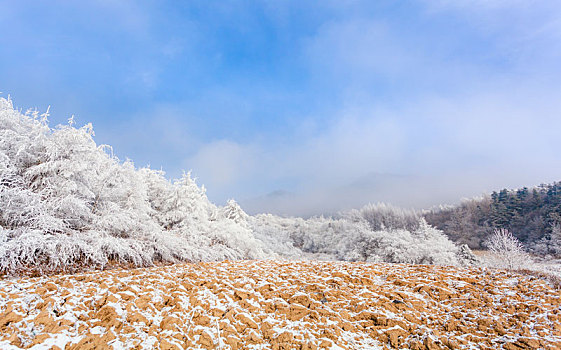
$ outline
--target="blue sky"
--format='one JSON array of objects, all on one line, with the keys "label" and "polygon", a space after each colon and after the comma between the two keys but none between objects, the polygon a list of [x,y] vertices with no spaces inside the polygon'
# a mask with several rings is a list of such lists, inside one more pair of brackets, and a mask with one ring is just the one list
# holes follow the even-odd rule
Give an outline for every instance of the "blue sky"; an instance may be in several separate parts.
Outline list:
[{"label": "blue sky", "polygon": [[460,199],[498,188],[538,184],[560,179],[561,169],[561,63],[561,3],[554,1],[483,0],[365,1],[327,1],[317,2],[285,1],[7,1],[3,1],[0,13],[0,90],[3,96],[11,95],[16,107],[46,109],[50,104],[52,124],[63,123],[73,114],[78,124],[93,122],[97,142],[111,144],[120,158],[130,158],[138,165],[164,169],[172,179],[190,168],[217,204],[234,196],[251,212],[267,211],[304,215],[360,206],[371,201],[387,201],[398,205],[421,207]]}]

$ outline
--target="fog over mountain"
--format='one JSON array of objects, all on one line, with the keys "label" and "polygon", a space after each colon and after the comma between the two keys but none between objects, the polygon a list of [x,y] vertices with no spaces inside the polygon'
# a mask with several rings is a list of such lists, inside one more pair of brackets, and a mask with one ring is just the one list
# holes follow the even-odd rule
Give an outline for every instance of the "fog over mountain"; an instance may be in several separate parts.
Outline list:
[{"label": "fog over mountain", "polygon": [[[136,164],[166,170],[168,178],[179,178],[186,169],[208,188],[207,196],[221,205],[231,198],[238,199],[254,212],[268,211],[304,215],[360,206],[367,202],[386,201],[406,207],[424,207],[444,202],[453,202],[501,187],[514,188],[556,181],[561,171],[560,139],[561,81],[561,4],[554,1],[452,1],[422,0],[401,2],[346,1],[250,3],[236,1],[171,3],[165,6],[153,1],[47,3],[6,0],[0,15],[1,44],[5,49],[0,57],[0,96],[12,96],[16,106],[35,107],[44,112],[51,105],[51,125],[64,124],[73,114],[79,126],[91,121],[96,131],[96,143],[112,145],[119,159],[133,158]],[[288,199],[262,196],[280,190],[295,194]]]},{"label": "fog over mountain", "polygon": [[[467,179],[457,182],[451,179],[443,179],[439,182],[429,177],[371,173],[356,180],[346,185],[327,190],[323,189],[314,191],[297,193],[283,190],[277,190],[262,196],[240,199],[240,203],[250,214],[267,213],[273,213],[285,216],[295,216],[332,215],[344,210],[359,208],[369,203],[388,203],[399,207],[417,209],[428,209],[435,206],[459,204],[462,200],[490,193],[495,190],[506,187],[501,183],[496,183],[491,179],[480,179],[480,182],[475,182],[471,179]],[[524,187],[528,184],[513,181],[512,188]],[[541,183],[532,183],[530,187],[538,185]]]}]

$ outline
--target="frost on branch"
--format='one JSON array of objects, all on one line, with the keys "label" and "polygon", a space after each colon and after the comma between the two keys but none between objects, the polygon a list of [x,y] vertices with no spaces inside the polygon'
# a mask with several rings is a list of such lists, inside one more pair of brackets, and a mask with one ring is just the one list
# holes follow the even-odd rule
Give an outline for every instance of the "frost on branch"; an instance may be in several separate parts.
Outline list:
[{"label": "frost on branch", "polygon": [[123,263],[141,266],[161,262],[255,258],[263,255],[259,244],[248,228],[227,217],[215,214],[222,210],[209,202],[204,192],[188,174],[173,183],[165,179],[163,173],[149,169],[136,170],[131,161],[122,162],[112,155],[111,147],[95,145],[91,124],[78,129],[71,124],[50,129],[45,115],[41,116],[36,112],[23,114],[13,108],[11,101],[0,98],[0,272],[15,273],[25,268],[41,271],[72,270],[87,267],[102,267],[109,263]]},{"label": "frost on branch", "polygon": [[492,264],[494,266],[509,269],[517,269],[526,268],[531,265],[532,261],[530,254],[526,253],[520,241],[507,229],[495,229],[493,235],[486,241],[486,245],[491,252]]},{"label": "frost on branch", "polygon": [[[306,220],[299,218],[283,218],[268,214],[264,215],[258,215],[250,219],[254,231],[255,237],[263,241],[268,251],[288,258],[303,257],[337,260],[429,264],[452,265],[469,265],[475,263],[473,256],[467,247],[460,248],[452,242],[439,230],[427,224],[423,217],[417,220],[410,231],[404,228],[384,229],[373,229],[369,216],[365,217],[356,214],[361,212],[354,209],[351,213],[342,213],[339,218],[314,217]],[[393,216],[394,227],[404,227],[408,221],[402,222],[395,221]],[[372,206],[368,206],[365,210],[378,217],[378,213],[372,213]],[[388,214],[384,205],[382,216]]]},{"label": "frost on branch", "polygon": [[38,272],[69,271],[90,268],[102,268],[109,264],[151,265],[155,262],[164,262],[281,257],[297,259],[307,258],[459,265],[469,263],[469,248],[461,250],[436,229],[427,224],[416,212],[403,210],[382,204],[371,205],[333,217],[297,218],[283,218],[269,214],[249,217],[233,199],[223,207],[218,207],[209,201],[203,187],[199,187],[189,172],[173,182],[166,179],[163,172],[147,168],[137,169],[131,161],[121,161],[114,156],[110,146],[96,146],[91,125],[75,128],[71,119],[69,125],[49,128],[46,116],[33,112],[23,114],[13,108],[11,101],[0,98],[0,273],[19,273],[27,269]]},{"label": "frost on branch", "polygon": [[379,203],[375,204],[368,204],[361,208],[351,210],[342,214],[348,219],[352,221],[362,221],[367,223],[371,229],[375,231],[384,230],[392,230],[403,229],[411,231],[417,228],[421,217],[417,211],[399,208],[383,203]]}]

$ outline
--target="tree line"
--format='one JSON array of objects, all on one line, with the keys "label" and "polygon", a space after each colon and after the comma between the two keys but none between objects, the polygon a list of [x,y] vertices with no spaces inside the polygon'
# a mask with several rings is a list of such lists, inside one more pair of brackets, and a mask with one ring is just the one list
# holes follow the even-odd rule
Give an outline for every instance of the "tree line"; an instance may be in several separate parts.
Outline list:
[{"label": "tree line", "polygon": [[428,211],[425,215],[427,222],[442,230],[454,241],[467,244],[471,249],[485,249],[485,243],[495,229],[507,229],[519,240],[523,243],[527,250],[535,254],[561,256],[561,182],[555,182],[551,184],[543,184],[534,188],[525,187],[513,190],[503,189],[481,197],[467,200],[456,206],[439,208]]},{"label": "tree line", "polygon": [[92,125],[77,128],[71,123],[53,128],[48,125],[47,113],[40,115],[36,110],[24,114],[14,108],[11,100],[0,98],[0,274],[71,272],[91,268],[103,268],[116,265],[149,266],[156,263],[190,262],[231,259],[288,258],[312,258],[456,265],[467,265],[475,263],[469,249],[457,246],[441,231],[430,226],[416,213],[384,205],[372,205],[342,214],[338,217],[283,218],[272,215],[248,216],[233,199],[224,206],[214,205],[207,197],[203,186],[199,186],[189,173],[173,181],[165,177],[164,172],[147,168],[137,168],[131,160],[122,161],[115,157],[110,146],[96,144]]}]

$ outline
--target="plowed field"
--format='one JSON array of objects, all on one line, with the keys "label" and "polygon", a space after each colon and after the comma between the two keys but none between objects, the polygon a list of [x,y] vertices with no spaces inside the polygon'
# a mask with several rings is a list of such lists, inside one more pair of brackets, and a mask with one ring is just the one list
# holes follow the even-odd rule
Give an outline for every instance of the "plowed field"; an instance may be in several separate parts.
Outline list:
[{"label": "plowed field", "polygon": [[368,349],[391,348],[422,349],[524,349],[528,348],[561,349],[561,320],[560,293],[540,279],[499,270],[444,267],[435,266],[304,261],[300,262],[266,260],[189,264],[130,270],[119,269],[79,274],[0,280],[0,349],[132,349]]}]

